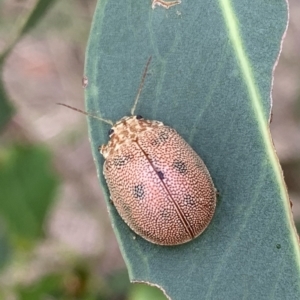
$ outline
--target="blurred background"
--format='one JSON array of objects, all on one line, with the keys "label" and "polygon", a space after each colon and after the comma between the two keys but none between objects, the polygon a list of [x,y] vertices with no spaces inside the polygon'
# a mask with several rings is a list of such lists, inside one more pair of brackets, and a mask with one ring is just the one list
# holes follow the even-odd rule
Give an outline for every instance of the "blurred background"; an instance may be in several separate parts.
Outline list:
[{"label": "blurred background", "polygon": [[[125,299],[165,299],[161,292],[145,285],[131,285],[111,226],[97,177],[88,139],[86,119],[83,115],[56,105],[56,102],[70,103],[75,107],[84,108],[84,92],[82,85],[84,55],[96,0],[62,0],[58,1],[44,0],[0,0],[0,73],[2,78],[0,84],[0,299],[108,299],[112,300]],[[273,139],[284,173],[293,209],[296,224],[300,222],[300,72],[300,1],[290,0],[290,23],[283,45],[283,50],[275,72],[273,95],[273,115],[271,129]]]}]

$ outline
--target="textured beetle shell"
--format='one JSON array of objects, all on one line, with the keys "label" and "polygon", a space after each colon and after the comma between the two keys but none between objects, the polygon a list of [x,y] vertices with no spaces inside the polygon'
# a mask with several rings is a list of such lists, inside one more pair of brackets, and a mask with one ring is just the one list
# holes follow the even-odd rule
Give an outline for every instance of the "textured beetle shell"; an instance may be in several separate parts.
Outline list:
[{"label": "textured beetle shell", "polygon": [[134,232],[153,243],[163,245],[175,245],[187,242],[201,234],[209,224],[214,214],[216,203],[216,192],[210,175],[204,163],[195,152],[176,131],[160,122],[140,119],[134,116],[123,118],[112,127],[114,132],[110,135],[110,140],[107,145],[102,146],[100,151],[105,159],[103,172],[115,207],[122,218]]}]

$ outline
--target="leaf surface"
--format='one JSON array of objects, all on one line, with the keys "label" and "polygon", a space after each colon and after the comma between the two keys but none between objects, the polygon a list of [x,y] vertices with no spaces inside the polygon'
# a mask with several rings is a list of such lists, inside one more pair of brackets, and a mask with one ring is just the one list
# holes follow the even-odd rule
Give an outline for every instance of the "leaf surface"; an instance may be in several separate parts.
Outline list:
[{"label": "leaf surface", "polygon": [[300,297],[299,262],[299,245],[290,210],[290,205],[282,175],[269,132],[268,123],[271,107],[272,71],[280,50],[281,42],[287,24],[287,4],[284,0],[268,1],[194,1],[182,0],[181,4],[167,10],[161,7],[152,10],[150,1],[120,1],[104,0],[98,2],[90,35],[86,58],[85,74],[89,80],[86,90],[86,102],[87,110],[102,117],[116,121],[130,113],[147,59],[152,55],[152,60],[136,112],[147,119],[158,120],[176,129],[204,160],[220,194],[215,215],[207,230],[198,238],[184,245],[173,247],[165,247],[154,245],[135,235],[120,218],[109,199],[109,193],[102,173],[103,159],[97,150],[99,145],[107,143],[109,125],[90,118],[89,127],[92,150],[112,221],[131,280],[149,282],[159,285],[171,299],[296,299]]}]

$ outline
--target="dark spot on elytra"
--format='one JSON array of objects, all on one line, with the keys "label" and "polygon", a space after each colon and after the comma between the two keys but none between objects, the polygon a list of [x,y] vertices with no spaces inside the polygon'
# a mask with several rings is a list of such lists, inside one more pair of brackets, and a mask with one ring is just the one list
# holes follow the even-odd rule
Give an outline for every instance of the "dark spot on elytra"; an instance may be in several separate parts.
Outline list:
[{"label": "dark spot on elytra", "polygon": [[150,144],[153,146],[158,146],[160,144],[159,139],[154,139],[152,140],[151,140]]},{"label": "dark spot on elytra", "polygon": [[120,169],[128,163],[131,159],[132,158],[128,155],[122,155],[124,156],[120,156],[113,159],[113,163],[116,168],[119,169]]},{"label": "dark spot on elytra", "polygon": [[144,118],[140,115],[138,115],[137,114],[136,119],[142,119]]},{"label": "dark spot on elytra", "polygon": [[164,209],[160,211],[160,216],[165,219],[169,219],[171,215],[170,211],[168,209]]},{"label": "dark spot on elytra", "polygon": [[139,185],[135,185],[133,189],[133,196],[136,198],[143,199],[145,194],[144,189],[144,188],[143,184],[137,184]]},{"label": "dark spot on elytra", "polygon": [[159,139],[161,142],[165,142],[169,137],[168,133],[164,131],[161,131],[159,134]]},{"label": "dark spot on elytra", "polygon": [[163,180],[164,179],[164,175],[163,172],[159,171],[157,173],[160,179]]},{"label": "dark spot on elytra", "polygon": [[183,201],[184,199],[183,203],[188,206],[194,206],[196,204],[193,197],[189,194],[186,194],[185,196],[184,194]]},{"label": "dark spot on elytra", "polygon": [[131,215],[131,209],[130,205],[127,205],[124,201],[122,204],[123,212],[127,214],[127,215]]},{"label": "dark spot on elytra", "polygon": [[187,172],[187,168],[186,164],[182,161],[175,159],[173,163],[173,166],[179,173],[184,174]]},{"label": "dark spot on elytra", "polygon": [[165,131],[161,130],[163,131],[161,131],[157,134],[156,138],[151,140],[150,143],[151,145],[155,147],[165,143],[168,139],[169,138],[169,134]]}]

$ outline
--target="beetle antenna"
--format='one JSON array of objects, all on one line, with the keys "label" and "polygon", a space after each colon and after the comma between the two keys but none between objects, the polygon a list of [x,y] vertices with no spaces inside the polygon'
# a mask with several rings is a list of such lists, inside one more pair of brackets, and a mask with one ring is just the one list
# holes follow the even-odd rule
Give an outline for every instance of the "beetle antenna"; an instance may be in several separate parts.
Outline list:
[{"label": "beetle antenna", "polygon": [[146,64],[143,75],[141,81],[136,98],[133,106],[131,110],[131,115],[134,115],[135,110],[141,93],[142,89],[144,84],[145,78],[147,74],[148,67],[151,61],[152,57],[153,56],[150,56]]},{"label": "beetle antenna", "polygon": [[86,115],[99,120],[109,124],[113,126],[113,122],[110,120],[104,119],[99,117],[95,115],[84,111],[68,105],[63,103],[56,103],[59,105],[64,106],[71,109]]}]

